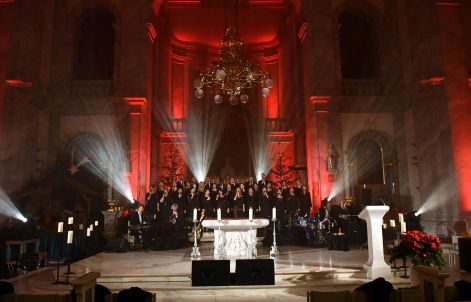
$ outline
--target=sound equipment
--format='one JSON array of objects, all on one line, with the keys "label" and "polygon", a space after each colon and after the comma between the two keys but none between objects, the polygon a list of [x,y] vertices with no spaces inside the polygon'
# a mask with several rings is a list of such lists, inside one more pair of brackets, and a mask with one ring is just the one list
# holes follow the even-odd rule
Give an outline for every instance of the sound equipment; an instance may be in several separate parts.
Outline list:
[{"label": "sound equipment", "polygon": [[192,286],[226,286],[230,285],[230,260],[200,260],[196,261],[192,261]]},{"label": "sound equipment", "polygon": [[236,285],[275,285],[275,278],[274,263],[273,259],[237,259],[236,262]]},{"label": "sound equipment", "polygon": [[469,272],[471,271],[471,238],[458,238],[459,257],[460,265],[460,269]]},{"label": "sound equipment", "polygon": [[128,251],[129,247],[128,241],[126,239],[120,238],[111,238],[113,239],[108,239],[105,248],[105,252],[118,253],[124,253]]}]

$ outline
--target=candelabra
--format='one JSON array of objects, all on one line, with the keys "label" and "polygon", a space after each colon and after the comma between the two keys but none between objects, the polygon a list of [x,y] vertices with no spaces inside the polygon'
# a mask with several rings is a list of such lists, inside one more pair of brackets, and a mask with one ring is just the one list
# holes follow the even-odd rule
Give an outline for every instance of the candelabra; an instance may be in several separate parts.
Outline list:
[{"label": "candelabra", "polygon": [[192,250],[191,257],[192,259],[196,259],[200,257],[201,255],[201,253],[200,253],[197,241],[197,220],[194,220],[194,244]]},{"label": "candelabra", "polygon": [[276,218],[274,218],[272,219],[273,223],[273,243],[271,247],[270,254],[270,258],[275,258],[279,256],[279,253],[276,242]]},{"label": "candelabra", "polygon": [[56,280],[51,284],[62,284],[65,282],[61,282],[59,278],[60,270],[60,257],[62,256],[63,252],[63,242],[62,231],[60,231],[58,232],[59,242],[59,251],[57,257],[57,268],[56,266],[57,273]]}]

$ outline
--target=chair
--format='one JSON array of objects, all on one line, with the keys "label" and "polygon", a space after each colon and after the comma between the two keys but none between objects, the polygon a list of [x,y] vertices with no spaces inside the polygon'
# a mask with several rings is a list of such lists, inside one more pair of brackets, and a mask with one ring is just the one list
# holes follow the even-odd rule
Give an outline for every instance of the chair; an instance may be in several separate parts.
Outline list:
[{"label": "chair", "polygon": [[312,291],[308,291],[307,294],[307,302],[330,302],[328,301],[337,302],[350,302],[351,300],[351,292],[349,291],[336,291],[332,292]]},{"label": "chair", "polygon": [[401,288],[397,290],[396,291],[396,302],[416,302],[421,301],[421,293],[419,289],[420,288]]}]

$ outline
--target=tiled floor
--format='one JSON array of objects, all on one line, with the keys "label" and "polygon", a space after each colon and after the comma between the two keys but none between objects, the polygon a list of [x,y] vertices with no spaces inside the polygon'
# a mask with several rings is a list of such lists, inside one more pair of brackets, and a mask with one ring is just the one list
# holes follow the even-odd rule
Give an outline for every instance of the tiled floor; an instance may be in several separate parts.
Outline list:
[{"label": "tiled floor", "polygon": [[[101,273],[100,283],[114,291],[135,286],[157,293],[158,301],[222,301],[226,302],[235,301],[259,301],[263,300],[278,301],[305,301],[306,290],[310,288],[325,291],[352,289],[367,281],[362,265],[368,258],[366,249],[351,250],[347,252],[292,246],[280,246],[280,256],[275,260],[276,280],[276,286],[242,287],[215,287],[203,289],[191,286],[191,260],[190,255],[191,249],[160,251],[116,253],[102,253],[72,264],[71,270],[78,275],[91,271],[97,271]],[[64,285],[50,285],[55,277],[55,268],[47,268],[25,275],[20,276],[12,280],[17,292],[38,294],[43,293],[64,293],[69,291],[71,287]],[[408,286],[409,279],[398,278],[403,272],[395,272],[390,280],[397,287]],[[203,259],[211,259],[212,251],[212,243],[204,243],[201,248]],[[471,279],[470,274],[454,270],[451,274],[450,283],[458,279]],[[259,258],[268,258],[268,248],[259,247]],[[231,270],[235,271],[235,260],[231,265]]]}]

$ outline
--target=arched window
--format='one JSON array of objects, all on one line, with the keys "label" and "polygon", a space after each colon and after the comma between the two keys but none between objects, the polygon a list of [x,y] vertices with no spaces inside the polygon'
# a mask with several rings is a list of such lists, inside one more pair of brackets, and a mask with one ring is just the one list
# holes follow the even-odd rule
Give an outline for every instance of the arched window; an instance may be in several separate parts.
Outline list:
[{"label": "arched window", "polygon": [[77,37],[76,55],[74,69],[75,78],[79,80],[113,80],[115,33],[114,24],[115,20],[113,14],[107,10],[99,8],[84,14],[78,28]]},{"label": "arched window", "polygon": [[372,21],[367,18],[359,12],[346,10],[339,17],[339,41],[342,79],[380,79],[380,71],[378,49],[378,41],[375,26]]},{"label": "arched window", "polygon": [[355,155],[356,159],[358,180],[357,181],[358,184],[384,184],[383,171],[383,156],[381,146],[375,141],[371,139],[362,139],[358,144],[355,151]]}]

